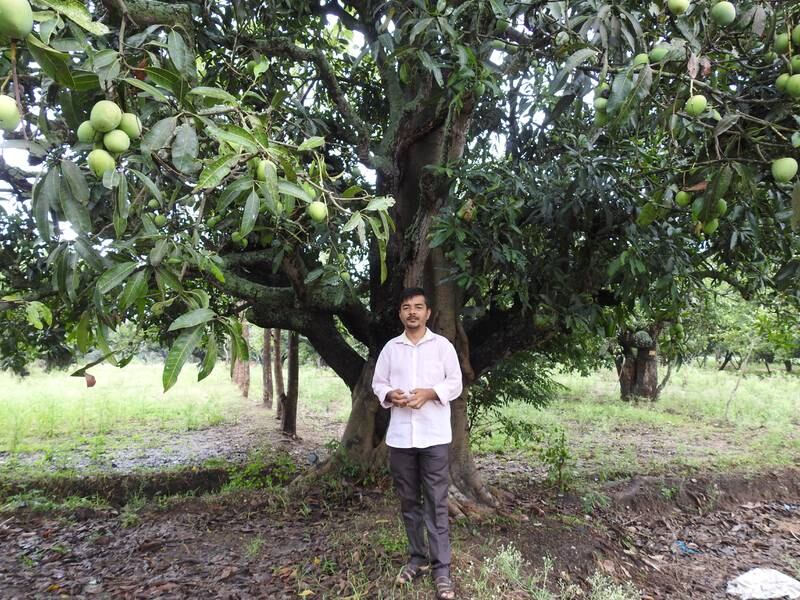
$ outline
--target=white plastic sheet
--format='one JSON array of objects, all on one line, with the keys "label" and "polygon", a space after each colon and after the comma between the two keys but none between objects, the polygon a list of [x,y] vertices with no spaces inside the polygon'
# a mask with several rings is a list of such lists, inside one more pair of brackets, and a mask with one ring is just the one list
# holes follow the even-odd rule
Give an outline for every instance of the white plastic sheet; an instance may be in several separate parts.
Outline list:
[{"label": "white plastic sheet", "polygon": [[735,578],[728,583],[727,590],[728,595],[740,596],[742,600],[753,600],[788,599],[793,600],[800,599],[800,582],[795,579],[773,569],[755,568]]}]

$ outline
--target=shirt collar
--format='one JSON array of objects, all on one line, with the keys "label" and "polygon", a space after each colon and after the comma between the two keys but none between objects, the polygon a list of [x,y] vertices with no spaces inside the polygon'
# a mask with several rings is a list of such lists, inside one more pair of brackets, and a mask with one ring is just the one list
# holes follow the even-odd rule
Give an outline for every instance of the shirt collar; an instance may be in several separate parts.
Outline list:
[{"label": "shirt collar", "polygon": [[405,331],[401,334],[397,340],[398,343],[401,343],[414,346],[414,345],[419,345],[423,343],[434,339],[434,334],[430,329],[426,327],[426,331],[423,337],[415,344],[407,337]]}]

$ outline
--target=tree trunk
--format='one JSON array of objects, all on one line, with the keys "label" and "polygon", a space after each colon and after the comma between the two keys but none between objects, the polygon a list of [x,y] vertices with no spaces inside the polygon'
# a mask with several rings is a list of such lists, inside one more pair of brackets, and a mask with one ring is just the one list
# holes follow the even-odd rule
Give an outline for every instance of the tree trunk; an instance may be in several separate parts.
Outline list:
[{"label": "tree trunk", "polygon": [[619,378],[621,399],[626,401],[637,398],[642,398],[655,401],[659,396],[658,367],[657,338],[662,326],[661,324],[654,324],[647,331],[629,332],[623,332],[620,336],[619,342],[623,350],[622,356],[617,359],[617,370]]},{"label": "tree trunk", "polygon": [[791,373],[792,371],[792,364],[791,360],[787,360],[789,359],[785,360],[784,359],[784,363],[785,369],[787,373]]},{"label": "tree trunk", "polygon": [[767,372],[768,375],[771,375],[770,365],[768,360],[765,360],[764,362]]},{"label": "tree trunk", "polygon": [[273,388],[272,365],[272,330],[266,327],[263,331],[262,364],[262,402],[265,407],[272,410],[273,402]]},{"label": "tree trunk", "polygon": [[733,353],[731,352],[726,353],[726,354],[722,363],[718,370],[723,371],[732,359],[733,357]]},{"label": "tree trunk", "polygon": [[[241,357],[237,357],[233,369],[233,380],[239,388],[244,398],[248,398],[250,382],[250,362],[249,357],[244,357],[244,361]],[[242,336],[246,342],[249,338],[249,325],[246,320],[242,316]]]},{"label": "tree trunk", "polygon": [[286,396],[284,384],[282,358],[281,337],[281,329],[273,329],[273,346],[274,350],[273,361],[273,369],[275,388],[275,397],[277,404],[276,418],[281,419],[282,417],[283,404]]},{"label": "tree trunk", "polygon": [[296,437],[296,423],[299,388],[299,333],[292,331],[288,337],[288,385],[283,406],[281,422],[281,429],[284,434]]}]

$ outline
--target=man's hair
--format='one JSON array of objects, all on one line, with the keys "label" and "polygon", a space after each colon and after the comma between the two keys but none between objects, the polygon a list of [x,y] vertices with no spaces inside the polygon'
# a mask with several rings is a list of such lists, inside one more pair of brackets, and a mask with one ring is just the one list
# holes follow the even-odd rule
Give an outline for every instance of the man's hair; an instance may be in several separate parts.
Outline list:
[{"label": "man's hair", "polygon": [[425,300],[426,307],[430,308],[430,303],[429,298],[424,289],[420,287],[409,287],[411,288],[406,288],[402,291],[400,296],[399,307],[403,306],[402,305],[407,299],[418,296],[423,296]]}]

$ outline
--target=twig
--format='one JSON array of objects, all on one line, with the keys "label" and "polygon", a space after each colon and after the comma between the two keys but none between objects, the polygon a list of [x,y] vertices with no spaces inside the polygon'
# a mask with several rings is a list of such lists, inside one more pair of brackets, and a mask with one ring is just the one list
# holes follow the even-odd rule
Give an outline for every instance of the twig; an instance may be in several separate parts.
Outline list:
[{"label": "twig", "polygon": [[[20,116],[24,117],[25,111],[21,100],[20,89],[16,66],[16,40],[11,40],[10,57],[12,77],[14,85],[15,97]],[[24,139],[28,141],[27,129],[26,128],[26,123],[23,122],[22,131]]]}]

